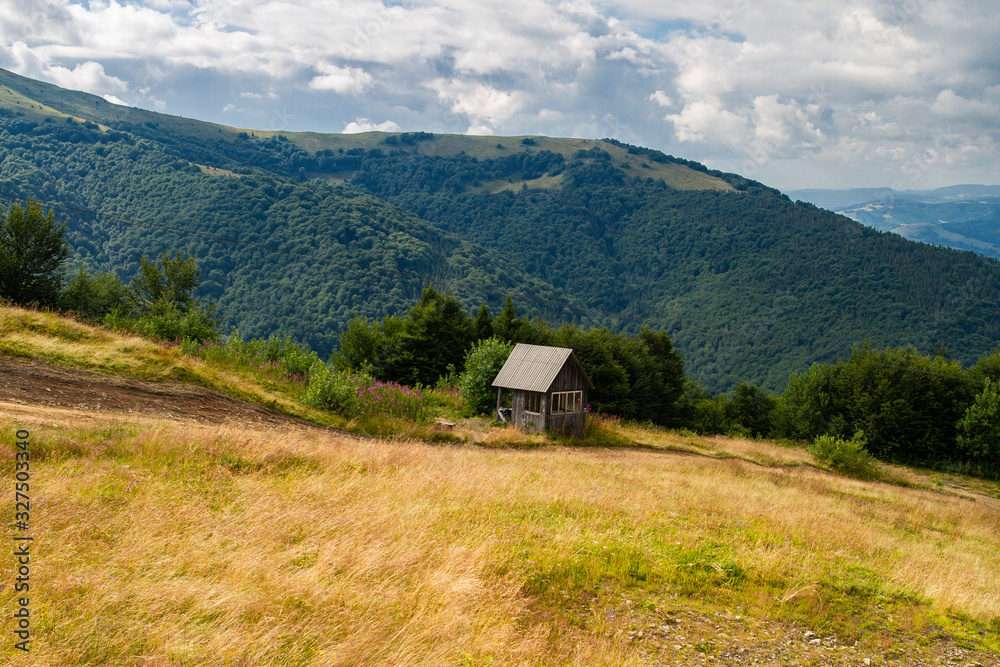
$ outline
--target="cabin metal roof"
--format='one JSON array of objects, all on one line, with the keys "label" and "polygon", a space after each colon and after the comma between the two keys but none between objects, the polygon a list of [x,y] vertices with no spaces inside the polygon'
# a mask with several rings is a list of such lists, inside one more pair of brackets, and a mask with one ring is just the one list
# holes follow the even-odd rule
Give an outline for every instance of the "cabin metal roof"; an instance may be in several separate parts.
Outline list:
[{"label": "cabin metal roof", "polygon": [[594,387],[576,358],[572,349],[568,348],[534,345],[517,343],[492,384],[495,387],[537,392],[546,392],[569,359],[577,366],[590,389]]}]

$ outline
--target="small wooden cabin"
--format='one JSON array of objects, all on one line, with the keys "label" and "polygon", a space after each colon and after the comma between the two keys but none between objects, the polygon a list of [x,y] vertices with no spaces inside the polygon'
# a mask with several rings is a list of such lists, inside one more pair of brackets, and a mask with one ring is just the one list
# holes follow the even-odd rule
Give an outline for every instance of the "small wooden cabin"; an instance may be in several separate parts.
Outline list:
[{"label": "small wooden cabin", "polygon": [[508,420],[501,407],[504,390],[512,390],[512,404],[508,422],[526,430],[549,430],[582,434],[585,428],[588,393],[594,387],[571,349],[518,343],[491,385],[498,388],[497,412],[502,421]]}]

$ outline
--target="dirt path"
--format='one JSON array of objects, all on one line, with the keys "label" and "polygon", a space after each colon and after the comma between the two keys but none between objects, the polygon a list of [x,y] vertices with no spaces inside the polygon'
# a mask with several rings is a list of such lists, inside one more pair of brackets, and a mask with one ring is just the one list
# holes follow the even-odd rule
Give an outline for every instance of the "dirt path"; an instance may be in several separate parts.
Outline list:
[{"label": "dirt path", "polygon": [[210,424],[236,423],[248,426],[312,426],[306,422],[258,405],[236,399],[217,391],[175,382],[148,382],[59,367],[31,360],[0,356],[0,411],[51,419],[72,415],[153,417]]}]

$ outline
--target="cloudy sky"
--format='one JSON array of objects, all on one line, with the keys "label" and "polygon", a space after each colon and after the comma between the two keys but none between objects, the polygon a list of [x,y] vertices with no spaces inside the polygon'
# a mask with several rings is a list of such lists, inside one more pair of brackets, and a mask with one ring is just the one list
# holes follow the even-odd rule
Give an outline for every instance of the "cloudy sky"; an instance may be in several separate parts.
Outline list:
[{"label": "cloudy sky", "polygon": [[884,186],[924,189],[962,183],[1000,184],[1000,13],[991,0],[621,0],[617,1],[469,0],[370,2],[363,0],[156,0],[136,1],[0,0],[0,67],[125,104],[247,128],[348,132],[374,129],[483,134],[613,137],[747,175],[779,188]]}]

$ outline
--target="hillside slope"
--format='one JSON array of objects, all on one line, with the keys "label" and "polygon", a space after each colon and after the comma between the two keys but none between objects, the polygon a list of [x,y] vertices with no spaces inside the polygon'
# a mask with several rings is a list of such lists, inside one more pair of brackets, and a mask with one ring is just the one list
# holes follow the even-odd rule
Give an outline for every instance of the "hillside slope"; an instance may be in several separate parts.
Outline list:
[{"label": "hillside slope", "polygon": [[219,297],[226,326],[238,326],[246,335],[289,334],[326,354],[353,313],[373,318],[408,307],[427,283],[457,294],[470,309],[485,300],[495,310],[509,292],[525,314],[633,331],[645,324],[668,331],[685,358],[690,375],[718,392],[746,379],[779,390],[790,373],[847,355],[852,344],[915,345],[922,353],[944,349],[968,363],[1000,344],[1000,262],[906,241],[786,197],[758,183],[651,150],[608,141],[535,137],[460,137],[417,133],[330,135],[239,130],[112,105],[97,98],[0,72],[0,196],[37,198],[99,214],[69,215],[74,261],[130,276],[140,256],[168,250],[197,255],[204,274],[203,296]]},{"label": "hillside slope", "polygon": [[485,180],[485,164],[460,157],[446,158],[408,154],[364,155],[350,183],[415,213],[446,231],[502,252],[527,271],[568,290],[627,330],[646,324],[669,331],[694,376],[718,391],[748,379],[778,390],[790,373],[803,370],[815,361],[831,361],[846,355],[852,345],[869,339],[876,346],[912,344],[926,353],[945,348],[967,364],[1000,343],[1000,262],[906,241],[895,235],[880,233],[812,205],[792,202],[778,192],[733,175],[721,175],[734,184],[734,190],[676,190],[656,180],[635,176],[601,148],[595,147],[567,162],[553,159],[543,167],[562,178],[558,188],[490,192],[476,186],[476,179]]},{"label": "hillside slope", "polygon": [[[0,399],[0,456],[14,461],[18,439],[29,452],[31,509],[28,528],[7,535],[31,536],[31,653],[22,656],[9,641],[0,646],[0,660],[32,666],[153,664],[342,665],[698,665],[809,664],[838,665],[998,664],[1000,645],[1000,507],[996,485],[985,481],[976,493],[962,487],[975,481],[894,469],[910,486],[847,479],[819,469],[808,451],[765,442],[709,438],[630,427],[670,449],[545,447],[523,450],[348,437],[197,386],[213,381],[233,389],[240,375],[182,354],[177,348],[118,334],[45,313],[0,306],[0,385],[16,392]],[[0,587],[0,605],[16,609],[18,592]],[[258,401],[276,398],[244,380],[244,391]],[[216,402],[200,408],[190,398],[210,396]]]}]

